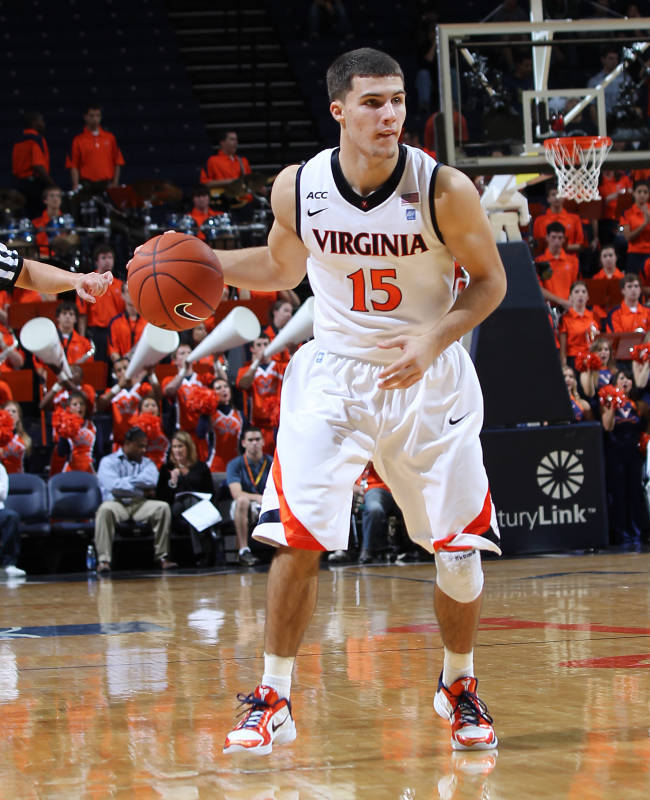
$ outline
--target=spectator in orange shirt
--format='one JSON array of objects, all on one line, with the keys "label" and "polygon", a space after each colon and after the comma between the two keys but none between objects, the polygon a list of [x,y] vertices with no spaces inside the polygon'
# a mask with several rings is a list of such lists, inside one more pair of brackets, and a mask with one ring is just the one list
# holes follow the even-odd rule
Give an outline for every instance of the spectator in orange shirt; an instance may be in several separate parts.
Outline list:
[{"label": "spectator in orange shirt", "polygon": [[141,317],[131,299],[128,289],[128,285],[124,282],[122,286],[122,295],[125,306],[124,310],[112,319],[109,325],[107,350],[109,358],[113,363],[125,356],[130,358],[146,324],[146,320]]},{"label": "spectator in orange shirt", "polygon": [[648,201],[650,192],[647,180],[641,180],[634,185],[633,194],[635,202],[623,215],[620,220],[623,235],[628,243],[628,248],[626,262],[626,270],[638,275],[642,270],[646,260],[650,255],[650,208]]},{"label": "spectator in orange shirt", "polygon": [[21,138],[13,144],[12,155],[12,172],[15,186],[26,198],[25,213],[31,218],[36,217],[41,209],[41,200],[43,189],[55,184],[50,174],[50,155],[47,143],[43,135],[45,130],[44,118],[40,112],[30,112],[25,115],[24,122],[25,127]]},{"label": "spectator in orange shirt", "polygon": [[201,413],[188,407],[193,387],[203,387],[191,363],[186,361],[191,351],[190,345],[181,343],[173,355],[173,361],[178,371],[175,376],[168,376],[163,379],[162,386],[163,395],[171,402],[175,404],[176,418],[176,428],[187,432],[191,435],[200,456],[200,460],[207,461],[208,453],[208,444],[200,429]]},{"label": "spectator in orange shirt", "polygon": [[[93,356],[88,354],[92,349],[91,342],[76,331],[75,326],[77,322],[77,308],[73,302],[63,301],[56,308],[56,325],[63,350],[69,365],[77,364],[83,357],[86,361],[93,360]],[[46,372],[42,361],[34,356],[33,360],[35,369],[42,379],[46,380]]]},{"label": "spectator in orange shirt", "polygon": [[593,313],[587,308],[588,292],[586,284],[581,281],[576,281],[571,288],[569,299],[571,306],[562,316],[559,324],[560,346],[560,355],[562,364],[573,367],[576,355],[581,352],[587,352],[599,331],[598,323]]},{"label": "spectator in orange shirt", "polygon": [[[91,304],[77,298],[77,306],[80,315],[79,330],[82,335],[88,334],[95,344],[96,350],[96,359],[100,361],[107,360],[108,331],[111,320],[125,310],[125,304],[122,292],[122,281],[114,277],[105,294],[97,298],[97,303]],[[99,274],[112,273],[115,261],[114,250],[110,245],[104,243],[97,246],[93,253],[95,269]]]},{"label": "spectator in orange shirt", "polygon": [[224,215],[222,211],[213,211],[210,207],[210,195],[209,191],[205,185],[201,185],[194,188],[192,193],[193,201],[193,207],[189,215],[196,221],[198,231],[196,236],[205,242],[206,237],[201,228],[205,221],[211,217]]},{"label": "spectator in orange shirt", "polygon": [[547,191],[547,198],[548,208],[546,212],[535,219],[533,226],[533,236],[535,240],[536,252],[540,253],[544,245],[548,225],[553,222],[560,222],[564,228],[566,238],[564,248],[567,253],[578,253],[584,245],[584,235],[581,221],[579,216],[565,211],[563,205],[564,199],[558,196],[557,188],[553,186]]},{"label": "spectator in orange shirt", "polygon": [[565,236],[564,226],[558,222],[551,222],[547,227],[546,239],[547,247],[545,251],[535,259],[537,263],[542,262],[548,262],[552,271],[551,277],[545,280],[540,280],[543,295],[546,300],[568,310],[570,306],[569,297],[571,286],[577,281],[579,274],[579,265],[576,257],[566,253],[563,247]]},{"label": "spectator in orange shirt", "polygon": [[596,280],[604,280],[619,279],[623,277],[624,273],[618,268],[617,263],[618,257],[614,246],[610,244],[602,247],[599,254],[599,264],[600,268],[598,272],[591,277]]},{"label": "spectator in orange shirt", "polygon": [[611,309],[606,322],[606,331],[615,333],[622,332],[643,332],[647,333],[650,329],[650,309],[640,303],[641,288],[638,276],[633,273],[626,273],[621,280],[621,289],[623,297],[623,302]]},{"label": "spectator in orange shirt", "polygon": [[238,143],[237,133],[233,130],[224,130],[219,139],[220,149],[218,153],[209,157],[204,168],[201,170],[200,181],[209,188],[218,188],[223,187],[251,173],[250,164],[246,158],[237,155]]},{"label": "spectator in orange shirt", "polygon": [[74,137],[66,165],[70,170],[72,188],[76,189],[81,183],[88,187],[94,188],[99,192],[108,187],[116,187],[119,183],[121,168],[125,162],[114,135],[101,127],[102,113],[100,106],[90,104],[84,114],[85,127],[82,133]]},{"label": "spectator in orange shirt", "polygon": [[68,232],[59,226],[58,221],[61,215],[62,190],[56,186],[51,186],[43,190],[42,197],[46,207],[40,216],[31,220],[36,232],[36,242],[39,248],[39,254],[46,258],[56,255],[65,255],[79,243],[79,237],[75,234]]},{"label": "spectator in orange shirt", "polygon": [[3,325],[0,324],[0,371],[8,371],[16,369],[22,369],[24,362],[24,356],[21,350],[17,339],[13,333]]}]

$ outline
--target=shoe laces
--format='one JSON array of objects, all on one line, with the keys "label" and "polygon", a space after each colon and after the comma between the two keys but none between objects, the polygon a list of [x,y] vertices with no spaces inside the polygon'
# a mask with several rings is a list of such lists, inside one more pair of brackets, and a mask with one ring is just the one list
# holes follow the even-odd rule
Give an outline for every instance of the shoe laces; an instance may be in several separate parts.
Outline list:
[{"label": "shoe laces", "polygon": [[[273,706],[253,693],[246,695],[242,693],[238,693],[237,698],[242,708],[238,715],[241,718],[245,713],[246,717],[241,724],[241,728],[254,728],[258,726],[267,710],[273,710]],[[291,704],[289,700],[285,701],[291,714]],[[245,706],[249,706],[247,711]]]},{"label": "shoe laces", "polygon": [[493,719],[489,713],[485,704],[476,693],[465,690],[456,697],[456,705],[454,706],[453,713],[459,712],[461,724],[480,725],[481,718],[489,724],[493,724]]}]

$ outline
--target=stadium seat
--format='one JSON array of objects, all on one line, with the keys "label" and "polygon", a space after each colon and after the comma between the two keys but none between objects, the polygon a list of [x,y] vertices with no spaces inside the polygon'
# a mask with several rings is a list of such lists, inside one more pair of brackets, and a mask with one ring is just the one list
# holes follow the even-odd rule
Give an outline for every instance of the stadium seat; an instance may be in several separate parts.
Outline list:
[{"label": "stadium seat", "polygon": [[54,475],[49,480],[48,484],[50,524],[53,533],[73,533],[92,534],[94,530],[94,521],[95,513],[102,501],[101,491],[96,475],[90,473],[73,471]]},{"label": "stadium seat", "polygon": [[39,476],[27,473],[15,473],[9,475],[8,495],[5,501],[6,507],[16,511],[20,517],[20,533],[32,536],[44,536],[50,534],[50,527],[48,519],[48,502],[47,485]]}]

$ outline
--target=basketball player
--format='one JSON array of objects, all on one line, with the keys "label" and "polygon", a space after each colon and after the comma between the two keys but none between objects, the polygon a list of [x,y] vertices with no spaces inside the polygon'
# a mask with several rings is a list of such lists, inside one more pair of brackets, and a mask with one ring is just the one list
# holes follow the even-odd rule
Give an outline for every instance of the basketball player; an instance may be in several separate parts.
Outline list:
[{"label": "basketball player", "polygon": [[[480,550],[499,553],[497,528],[479,441],[483,413],[480,387],[471,360],[457,340],[495,310],[505,293],[505,273],[475,187],[461,172],[439,165],[426,153],[397,143],[405,117],[404,79],[400,66],[383,52],[364,48],[341,55],[327,70],[331,114],[340,126],[340,148],[323,151],[301,167],[286,167],[275,182],[272,199],[275,218],[267,247],[219,252],[227,284],[261,290],[294,288],[307,272],[315,297],[314,340],[298,350],[288,365],[281,401],[281,419],[271,480],[267,481],[256,538],[278,547],[268,576],[264,671],[260,686],[242,700],[247,712],[226,738],[224,750],[262,754],[297,737],[289,696],[294,658],[315,606],[321,553],[347,547],[353,485],[370,459],[402,509],[410,536],[436,556],[435,606],[445,650],[444,663],[434,700],[435,711],[450,721],[453,749],[491,749],[498,744],[490,715],[478,695],[473,666],[473,644],[479,618],[483,580]],[[453,302],[454,256],[471,274],[470,286]]]},{"label": "basketball player", "polygon": [[76,291],[80,298],[88,302],[95,303],[95,298],[105,293],[113,278],[111,273],[100,275],[96,273],[85,274],[81,273],[71,273],[48,264],[22,258],[16,251],[7,249],[5,245],[0,242],[0,290],[8,289],[15,285],[24,289],[29,289],[46,294],[55,294],[71,290]]}]

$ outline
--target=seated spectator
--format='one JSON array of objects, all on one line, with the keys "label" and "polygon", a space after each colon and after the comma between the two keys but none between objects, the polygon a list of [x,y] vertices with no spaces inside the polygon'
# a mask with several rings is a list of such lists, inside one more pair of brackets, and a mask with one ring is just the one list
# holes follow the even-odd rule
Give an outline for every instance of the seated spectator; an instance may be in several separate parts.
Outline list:
[{"label": "seated spectator", "polygon": [[111,319],[108,330],[107,353],[110,361],[114,362],[123,357],[131,357],[146,325],[146,320],[140,315],[131,299],[126,281],[122,285],[122,296],[124,303],[124,310]]},{"label": "seated spectator", "polygon": [[245,417],[263,432],[264,440],[264,452],[272,456],[275,449],[275,437],[279,419],[280,395],[284,370],[278,363],[263,353],[270,342],[268,336],[262,334],[251,343],[251,360],[239,369],[236,381],[236,387],[245,392]]},{"label": "seated spectator", "polygon": [[129,361],[127,357],[122,357],[113,363],[113,374],[117,382],[97,399],[98,410],[104,414],[110,409],[113,423],[112,428],[113,449],[115,450],[122,445],[127,430],[131,427],[131,417],[137,412],[144,397],[151,394],[160,399],[160,386],[153,371],[147,376],[143,371],[132,379],[126,377]]},{"label": "seated spectator", "polygon": [[[200,174],[200,182],[210,188],[219,188],[227,186],[251,173],[250,164],[245,157],[237,155],[238,145],[238,137],[236,131],[226,128],[219,136],[219,144],[220,148],[217,154],[210,156]],[[244,197],[252,199],[251,194]]]},{"label": "seated spectator", "polygon": [[58,186],[50,186],[43,191],[43,201],[46,208],[40,216],[31,220],[36,232],[36,241],[39,251],[39,255],[45,258],[68,255],[79,243],[79,237],[76,233],[63,229],[58,222],[62,214],[61,208],[62,192]]},{"label": "seated spectator", "polygon": [[74,392],[70,394],[68,407],[54,414],[52,424],[58,435],[57,449],[60,456],[64,456],[66,460],[61,471],[64,472],[77,471],[94,473],[93,453],[96,437],[96,428],[90,418],[90,414],[84,393]]},{"label": "seated spectator", "polygon": [[636,182],[633,190],[634,204],[624,213],[619,222],[628,245],[626,260],[626,272],[634,273],[638,275],[642,270],[650,254],[650,206],[648,205],[649,189],[648,181],[644,180]]},{"label": "seated spectator", "polygon": [[615,278],[619,279],[623,277],[624,273],[617,267],[618,258],[617,253],[613,245],[603,245],[599,254],[599,265],[600,269],[592,276],[594,280],[610,280]]},{"label": "seated spectator", "polygon": [[200,460],[207,460],[208,450],[207,440],[199,429],[201,413],[192,408],[192,388],[203,386],[191,363],[186,361],[192,349],[186,344],[180,344],[173,356],[174,363],[178,371],[176,376],[169,376],[163,379],[162,386],[162,393],[169,401],[175,404],[176,421],[174,427],[189,432],[195,443]]},{"label": "seated spectator", "polygon": [[217,530],[212,526],[200,533],[181,515],[199,500],[189,493],[195,492],[213,494],[213,486],[210,471],[205,463],[198,460],[196,448],[190,435],[184,431],[177,431],[172,437],[168,461],[161,467],[157,487],[157,498],[166,502],[171,506],[172,524],[175,529],[190,536],[195,559],[198,566],[206,566],[212,551],[211,534]]},{"label": "seated spectator", "polygon": [[11,509],[5,507],[9,486],[9,481],[6,469],[0,461],[0,570],[9,577],[24,577],[26,572],[16,566],[20,553],[20,533],[19,529],[20,519],[18,513]]},{"label": "seated spectator", "polygon": [[599,331],[599,325],[593,313],[587,307],[589,296],[585,282],[577,281],[572,285],[569,297],[570,308],[563,313],[559,324],[560,346],[560,355],[562,364],[568,364],[570,368],[574,366],[575,358],[579,353],[587,351]]},{"label": "seated spectator", "polygon": [[540,279],[543,295],[545,299],[565,309],[570,309],[569,296],[571,287],[579,278],[579,265],[576,257],[566,253],[563,247],[565,239],[565,233],[564,226],[558,222],[551,222],[547,227],[546,239],[547,247],[545,251],[534,260],[538,263],[543,262],[549,263],[552,273],[549,279]]},{"label": "seated spectator", "polygon": [[620,282],[623,299],[621,304],[612,308],[607,317],[605,328],[607,332],[617,333],[628,332],[640,332],[647,333],[650,329],[650,310],[640,302],[641,288],[638,275],[631,273],[626,273]]},{"label": "seated spectator", "polygon": [[367,466],[357,482],[364,492],[363,503],[361,510],[362,535],[361,548],[358,560],[360,564],[369,563],[388,552],[389,548],[388,535],[388,520],[391,515],[400,516],[400,511],[388,487],[377,474],[371,461]]},{"label": "seated spectator", "polygon": [[[96,359],[100,361],[107,361],[108,331],[111,320],[122,312],[126,308],[122,292],[122,281],[114,277],[105,294],[97,298],[95,303],[88,303],[77,297],[77,306],[80,315],[79,326],[80,334],[91,336],[96,348]],[[96,246],[93,252],[94,270],[101,274],[108,272],[113,272],[115,261],[114,249],[109,245],[104,243]]]},{"label": "seated spectator", "polygon": [[615,388],[619,390],[619,397],[603,394],[601,398],[601,420],[605,435],[605,465],[611,542],[628,550],[639,551],[641,544],[641,531],[644,526],[645,516],[642,491],[642,458],[639,446],[640,435],[648,430],[648,407],[642,402],[636,402],[632,379],[628,373],[620,370],[615,381]]},{"label": "seated spectator", "polygon": [[239,452],[239,443],[243,426],[243,419],[241,414],[232,404],[232,391],[229,383],[222,378],[216,378],[211,386],[218,396],[218,405],[211,419],[213,438],[212,450],[208,462],[210,472],[225,472],[229,461],[236,458]]},{"label": "seated spectator", "polygon": [[210,208],[210,193],[208,189],[205,185],[199,185],[192,190],[193,207],[189,214],[195,221],[197,225],[197,237],[205,242],[206,237],[200,228],[208,218],[223,215],[223,211],[215,211]]},{"label": "seated spectator", "polygon": [[605,338],[597,338],[590,347],[590,353],[597,355],[600,361],[599,366],[586,369],[580,373],[580,386],[585,397],[589,399],[595,397],[599,389],[609,384],[615,376],[618,371],[609,340]]},{"label": "seated spectator", "polygon": [[578,384],[574,369],[566,363],[563,367],[563,374],[574,416],[574,422],[580,422],[593,419],[593,415],[590,404],[578,394]]},{"label": "seated spectator", "polygon": [[142,429],[146,433],[148,445],[145,454],[155,465],[159,471],[166,459],[169,448],[169,441],[162,428],[162,421],[159,402],[154,396],[148,395],[141,399],[138,411],[131,419],[131,424]]},{"label": "seated spectator", "polygon": [[260,560],[251,552],[249,544],[249,533],[252,526],[258,521],[264,489],[271,470],[272,460],[270,456],[263,453],[263,435],[259,428],[251,426],[243,433],[241,442],[244,453],[227,463],[227,481],[233,500],[233,516],[236,532],[238,551],[238,563],[247,566],[255,566]]},{"label": "seated spectator", "polygon": [[154,534],[154,548],[155,560],[164,571],[178,566],[169,557],[171,518],[170,506],[165,502],[154,499],[158,478],[158,471],[152,461],[144,455],[147,448],[147,436],[141,429],[133,427],[128,430],[121,448],[101,459],[97,475],[104,500],[96,512],[95,525],[95,543],[98,559],[98,573],[108,573],[111,567],[112,549],[116,523],[130,519],[150,523]]},{"label": "seated spectator", "polygon": [[27,433],[23,425],[22,410],[20,405],[12,400],[3,405],[4,410],[8,412],[13,421],[13,436],[7,444],[0,448],[0,461],[9,474],[24,472],[24,457],[30,455],[32,444],[31,438]]},{"label": "seated spectator", "polygon": [[535,240],[536,252],[541,253],[547,240],[548,227],[550,223],[560,223],[564,229],[565,239],[563,245],[564,249],[567,253],[574,254],[578,253],[584,245],[584,236],[581,219],[577,214],[570,213],[564,210],[564,198],[560,197],[556,187],[551,185],[547,192],[548,209],[545,213],[535,218],[533,226],[533,236]]}]

